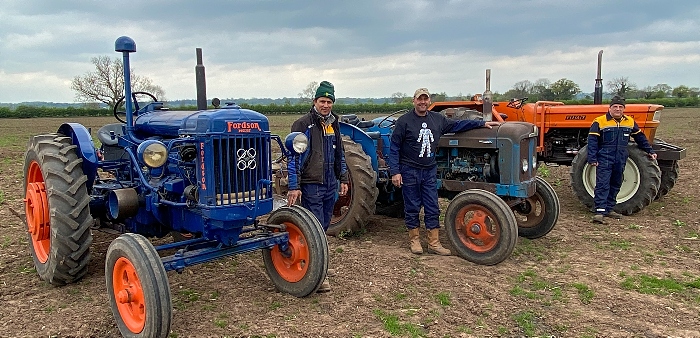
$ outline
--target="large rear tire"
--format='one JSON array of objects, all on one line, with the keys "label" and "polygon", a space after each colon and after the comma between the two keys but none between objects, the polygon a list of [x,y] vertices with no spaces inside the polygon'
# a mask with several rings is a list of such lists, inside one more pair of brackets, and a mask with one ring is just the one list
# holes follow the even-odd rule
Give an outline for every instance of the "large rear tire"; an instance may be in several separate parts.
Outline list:
[{"label": "large rear tire", "polygon": [[327,239],[317,218],[310,211],[300,206],[294,205],[289,207],[282,207],[272,212],[267,219],[268,224],[280,224],[285,226],[289,236],[288,248],[287,252],[282,252],[279,246],[263,250],[263,256],[266,272],[278,290],[299,297],[304,297],[316,292],[326,278],[329,258]]},{"label": "large rear tire", "polygon": [[[620,191],[617,196],[617,204],[613,210],[624,215],[630,215],[642,210],[652,202],[658,193],[661,180],[661,172],[659,166],[635,145],[629,145],[628,150],[629,156],[626,163],[623,178],[623,183]],[[587,146],[581,148],[572,162],[570,172],[572,189],[580,201],[590,209],[594,209],[594,192],[596,180],[596,168],[587,163]]]},{"label": "large rear tire", "polygon": [[507,204],[500,198],[494,194],[483,190],[472,189],[461,192],[448,205],[445,216],[445,226],[448,238],[452,246],[461,257],[476,264],[487,265],[495,265],[508,258],[514,250],[518,235],[517,222],[513,213]]},{"label": "large rear tire", "polygon": [[367,222],[370,216],[375,214],[375,205],[378,194],[378,190],[376,186],[376,173],[373,168],[369,156],[365,154],[361,146],[353,141],[348,136],[343,136],[343,141],[345,152],[345,158],[349,173],[349,186],[348,193],[344,196],[340,196],[336,202],[334,207],[333,214],[329,227],[326,233],[329,235],[336,236],[344,232],[351,232],[360,230]]},{"label": "large rear tire", "polygon": [[25,211],[30,251],[38,274],[41,279],[53,285],[63,285],[77,281],[87,273],[92,237],[90,230],[93,220],[89,210],[90,197],[86,187],[87,177],[82,170],[82,160],[76,153],[77,146],[73,145],[70,137],[58,133],[34,136],[29,142],[25,156],[24,173]]},{"label": "large rear tire", "polygon": [[124,337],[168,337],[172,320],[172,313],[171,294],[165,269],[157,252],[151,243],[142,235],[131,233],[119,235],[109,246],[106,257],[105,266],[105,274],[110,306],[119,330]]},{"label": "large rear tire", "polygon": [[534,239],[542,237],[549,233],[553,228],[557,222],[560,211],[560,203],[557,194],[550,184],[540,177],[536,177],[536,193],[519,204],[514,206],[512,209],[516,217],[518,224],[518,235],[530,239]]}]

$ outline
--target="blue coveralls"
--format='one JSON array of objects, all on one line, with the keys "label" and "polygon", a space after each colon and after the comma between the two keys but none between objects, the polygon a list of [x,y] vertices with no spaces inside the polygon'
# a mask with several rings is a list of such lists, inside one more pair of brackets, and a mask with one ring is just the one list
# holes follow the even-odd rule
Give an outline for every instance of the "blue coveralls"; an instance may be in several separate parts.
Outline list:
[{"label": "blue coveralls", "polygon": [[[318,219],[325,232],[329,228],[333,212],[334,205],[338,195],[338,183],[334,169],[336,138],[331,125],[325,128],[323,144],[324,161],[323,166],[323,170],[324,184],[307,183],[299,185],[302,193],[301,202],[303,207],[311,211]],[[309,165],[321,165],[312,163]]]},{"label": "blue coveralls", "polygon": [[587,162],[591,164],[597,162],[596,173],[596,183],[594,194],[595,213],[605,215],[612,211],[617,202],[616,197],[622,185],[624,168],[628,157],[628,144],[631,136],[641,149],[651,154],[653,151],[647,139],[631,116],[623,115],[619,122],[608,113],[595,119],[590,128],[588,139],[588,155]]}]

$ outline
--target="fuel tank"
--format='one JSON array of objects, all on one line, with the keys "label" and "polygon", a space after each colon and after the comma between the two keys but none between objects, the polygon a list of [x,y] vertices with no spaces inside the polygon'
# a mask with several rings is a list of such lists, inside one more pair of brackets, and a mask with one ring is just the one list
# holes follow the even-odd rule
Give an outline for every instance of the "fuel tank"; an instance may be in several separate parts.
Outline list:
[{"label": "fuel tank", "polygon": [[243,109],[238,106],[230,106],[217,109],[194,111],[181,111],[159,110],[140,114],[135,120],[135,132],[138,136],[143,138],[155,136],[170,138],[186,135],[229,133],[256,133],[269,131],[269,122],[266,116],[253,110]]}]

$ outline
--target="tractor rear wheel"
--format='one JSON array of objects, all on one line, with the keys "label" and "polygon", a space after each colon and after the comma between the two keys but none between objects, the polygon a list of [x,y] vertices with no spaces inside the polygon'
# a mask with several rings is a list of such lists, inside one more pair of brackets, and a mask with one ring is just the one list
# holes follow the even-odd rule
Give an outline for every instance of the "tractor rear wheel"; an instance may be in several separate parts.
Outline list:
[{"label": "tractor rear wheel", "polygon": [[106,257],[105,266],[106,283],[111,310],[117,322],[117,326],[124,337],[168,337],[172,319],[172,313],[171,294],[165,269],[157,252],[151,243],[142,235],[131,233],[119,235],[109,246]]},{"label": "tractor rear wheel", "polygon": [[30,251],[38,274],[41,279],[53,285],[63,285],[77,281],[86,274],[90,257],[90,247],[93,238],[90,230],[93,220],[89,208],[90,197],[86,187],[87,177],[82,170],[82,160],[76,153],[77,146],[73,145],[70,137],[58,133],[34,136],[29,142],[25,157],[24,172],[25,210]]},{"label": "tractor rear wheel", "polygon": [[448,238],[452,246],[461,257],[476,264],[487,265],[495,265],[508,258],[515,247],[518,235],[517,222],[513,213],[509,207],[501,198],[494,194],[483,190],[472,189],[461,192],[448,205],[445,216],[445,226]]},{"label": "tractor rear wheel", "polygon": [[[659,166],[635,145],[629,145],[628,150],[629,155],[625,167],[622,186],[617,196],[617,204],[613,210],[624,215],[630,215],[640,211],[649,205],[654,199],[658,193],[661,180],[661,172]],[[570,172],[572,189],[580,201],[590,209],[594,209],[594,192],[596,181],[596,168],[587,163],[587,146],[583,146],[573,160]]]},{"label": "tractor rear wheel", "polygon": [[279,291],[287,293],[297,297],[304,297],[316,292],[326,278],[329,256],[327,239],[317,218],[310,211],[300,206],[295,205],[288,207],[282,207],[272,212],[267,219],[267,223],[284,225],[289,236],[288,248],[286,252],[281,251],[279,246],[275,246],[271,249],[264,249],[262,253],[266,271],[273,283]]},{"label": "tractor rear wheel", "polygon": [[667,161],[662,160],[658,161],[661,172],[661,181],[658,192],[655,199],[659,199],[669,193],[672,188],[674,187],[679,175],[680,170],[679,168],[678,161],[675,160],[671,161]]},{"label": "tractor rear wheel", "polygon": [[518,224],[518,235],[530,239],[534,239],[542,237],[551,231],[557,222],[560,211],[560,203],[557,194],[550,184],[540,177],[536,177],[536,193],[519,204],[515,205],[512,209],[516,217]]},{"label": "tractor rear wheel", "polygon": [[353,141],[348,136],[343,136],[343,141],[345,152],[345,158],[349,174],[349,185],[348,193],[344,196],[340,196],[335,204],[329,228],[326,233],[329,235],[336,236],[344,232],[351,232],[360,230],[367,222],[370,216],[375,214],[375,204],[379,192],[376,186],[376,173],[373,168],[369,156],[365,154],[361,146]]}]

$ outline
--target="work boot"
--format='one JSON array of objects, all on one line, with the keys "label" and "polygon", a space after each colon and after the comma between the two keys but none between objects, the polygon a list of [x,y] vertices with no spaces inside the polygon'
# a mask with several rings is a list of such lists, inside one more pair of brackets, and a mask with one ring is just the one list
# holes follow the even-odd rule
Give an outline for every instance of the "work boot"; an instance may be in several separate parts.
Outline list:
[{"label": "work boot", "polygon": [[623,219],[621,218],[624,217],[620,214],[616,212],[611,210],[608,214],[604,215],[606,217],[613,218],[617,220]]},{"label": "work boot", "polygon": [[600,214],[593,215],[592,222],[602,224],[608,224],[608,222],[604,219],[604,215]]},{"label": "work boot", "polygon": [[423,253],[423,249],[420,242],[420,233],[419,228],[414,228],[416,229],[409,229],[410,249],[413,254],[421,254]]},{"label": "work boot", "polygon": [[437,229],[432,229],[428,231],[428,252],[431,253],[440,255],[447,256],[451,255],[451,251],[447,249],[442,246],[439,240],[439,229],[435,228]]},{"label": "work boot", "polygon": [[323,293],[331,291],[329,280],[326,278],[322,284],[317,290],[316,292],[319,293]]}]

